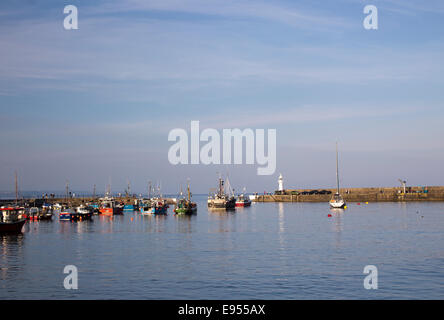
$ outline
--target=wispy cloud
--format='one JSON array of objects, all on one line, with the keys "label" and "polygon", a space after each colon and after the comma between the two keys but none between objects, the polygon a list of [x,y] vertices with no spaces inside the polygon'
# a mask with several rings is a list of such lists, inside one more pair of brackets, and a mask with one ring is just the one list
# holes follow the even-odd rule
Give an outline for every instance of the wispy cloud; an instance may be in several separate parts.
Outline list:
[{"label": "wispy cloud", "polygon": [[306,29],[313,28],[325,28],[326,25],[330,31],[332,27],[350,27],[351,25],[345,18],[312,12],[293,3],[277,2],[252,1],[238,0],[190,0],[186,1],[174,0],[155,0],[153,1],[129,0],[103,4],[88,12],[99,14],[109,13],[155,11],[178,12],[216,16],[230,18],[240,18],[244,17],[268,20]]}]

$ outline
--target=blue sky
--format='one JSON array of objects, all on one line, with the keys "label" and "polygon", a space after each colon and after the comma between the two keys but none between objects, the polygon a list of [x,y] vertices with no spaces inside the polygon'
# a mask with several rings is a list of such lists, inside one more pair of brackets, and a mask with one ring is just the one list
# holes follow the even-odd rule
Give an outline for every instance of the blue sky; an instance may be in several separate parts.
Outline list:
[{"label": "blue sky", "polygon": [[[239,189],[246,186],[248,191],[271,191],[276,189],[278,173],[283,172],[286,188],[334,187],[335,181],[335,141],[340,142],[342,182],[344,186],[394,186],[399,178],[407,179],[409,185],[444,185],[443,96],[444,3],[440,1],[398,0],[224,1],[199,0],[109,1],[74,1],[1,1],[0,6],[0,114],[1,123],[0,190],[13,190],[14,170],[19,172],[21,190],[63,190],[67,178],[74,190],[91,190],[94,183],[102,190],[111,178],[114,192],[123,189],[128,178],[136,191],[144,190],[148,180],[161,181],[165,192],[176,192],[179,184],[190,178],[196,192],[205,192],[216,183],[217,172],[229,172],[233,184]],[[257,176],[255,166],[171,166],[168,161],[168,132],[176,127],[189,130],[190,120],[200,120],[201,126],[213,128],[277,128],[277,170],[274,176]],[[363,29],[363,8],[368,3],[378,7],[380,29],[371,31]],[[68,31],[63,28],[63,6],[75,4],[79,11],[79,29]]]}]

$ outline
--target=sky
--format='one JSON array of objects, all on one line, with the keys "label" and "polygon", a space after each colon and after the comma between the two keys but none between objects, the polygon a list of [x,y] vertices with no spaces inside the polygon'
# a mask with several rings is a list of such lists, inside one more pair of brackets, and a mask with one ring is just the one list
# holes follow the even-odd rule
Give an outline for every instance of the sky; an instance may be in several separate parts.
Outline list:
[{"label": "sky", "polygon": [[[110,182],[113,192],[123,191],[129,180],[134,192],[146,191],[148,181],[161,184],[164,193],[175,193],[189,178],[194,193],[205,193],[217,184],[218,173],[228,174],[232,186],[239,191],[245,186],[248,192],[271,192],[277,189],[278,174],[283,173],[285,188],[332,188],[336,183],[335,142],[339,143],[341,185],[345,187],[397,186],[399,177],[406,180],[408,185],[444,185],[443,99],[444,95],[444,2],[437,0],[352,0],[268,1],[224,0],[18,1],[2,0],[0,7],[0,191],[14,191],[14,170],[18,173],[20,190],[64,190],[67,179],[72,190],[92,191],[94,183],[101,193]],[[257,165],[172,165],[168,160],[168,151],[174,142],[168,141],[168,133],[177,127],[189,131],[191,120],[199,120],[201,128],[277,129],[276,173],[269,176],[257,176]],[[378,8],[378,30],[367,30],[363,28],[364,8],[368,3]],[[65,30],[63,7],[70,4],[78,8],[78,30]]]}]

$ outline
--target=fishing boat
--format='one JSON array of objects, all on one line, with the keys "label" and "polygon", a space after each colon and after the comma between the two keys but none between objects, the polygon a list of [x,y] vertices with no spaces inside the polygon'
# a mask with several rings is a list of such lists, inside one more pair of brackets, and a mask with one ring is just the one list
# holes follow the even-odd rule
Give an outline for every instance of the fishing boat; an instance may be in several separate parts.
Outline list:
[{"label": "fishing boat", "polygon": [[26,218],[21,218],[19,213],[22,209],[18,207],[2,207],[0,210],[0,234],[5,233],[20,233],[24,224],[26,223]]},{"label": "fishing boat", "polygon": [[135,206],[131,204],[125,204],[124,207],[123,211],[124,210],[126,212],[130,212],[135,210]]},{"label": "fishing boat", "polygon": [[329,203],[331,208],[337,209],[339,208],[343,208],[346,206],[346,202],[345,201],[342,197],[340,193],[339,180],[339,174],[338,155],[338,145],[336,142],[336,168],[337,186],[337,190],[335,194],[333,196]]},{"label": "fishing boat", "polygon": [[79,216],[79,214],[73,209],[68,207],[66,208],[62,208],[60,213],[59,214],[59,220],[64,221],[77,221]]},{"label": "fishing boat", "polygon": [[81,205],[76,208],[76,212],[78,215],[78,220],[91,220],[92,214],[93,216],[93,210],[95,210],[91,207],[83,205]]},{"label": "fishing boat", "polygon": [[52,218],[54,209],[53,209],[52,205],[48,204],[43,204],[42,208],[40,212],[39,219],[37,220],[51,220]]},{"label": "fishing boat", "polygon": [[247,207],[251,206],[251,200],[242,193],[243,194],[239,195],[236,201],[235,206],[238,207]]},{"label": "fishing boat", "polygon": [[188,197],[187,199],[182,196],[182,192],[179,194],[183,197],[180,197],[176,202],[176,204],[174,209],[174,213],[178,215],[182,214],[189,215],[196,214],[197,212],[197,207],[196,203],[191,201],[191,197],[190,186],[188,182],[187,191]]},{"label": "fishing boat", "polygon": [[139,210],[141,214],[152,214],[152,209],[151,211],[152,203],[151,199],[139,199]]},{"label": "fishing boat", "polygon": [[36,207],[32,207],[28,209],[27,215],[27,219],[30,220],[38,220],[38,217],[40,212],[39,208]]},{"label": "fishing boat", "polygon": [[212,194],[209,195],[207,202],[208,208],[221,209],[234,209],[235,207],[236,200],[233,195],[229,195],[225,193],[224,188],[224,181],[220,176],[219,179],[219,185],[216,193]]},{"label": "fishing boat", "polygon": [[100,208],[98,203],[87,203],[86,205],[92,209],[92,213],[95,214],[100,214],[100,210],[99,210]]},{"label": "fishing boat", "polygon": [[101,214],[108,215],[116,215],[123,214],[123,205],[118,203],[114,199],[114,198],[107,196],[101,199],[101,203],[99,207],[99,211]]},{"label": "fishing boat", "polygon": [[53,212],[52,208],[46,205],[41,208],[36,207],[32,207],[28,209],[26,215],[26,219],[31,220],[37,221],[38,220],[51,220],[52,218]]},{"label": "fishing boat", "polygon": [[142,212],[142,214],[149,214],[162,215],[166,215],[167,213],[167,208],[169,207],[165,199],[158,198],[154,198],[150,200],[150,202],[149,206],[145,208]]}]

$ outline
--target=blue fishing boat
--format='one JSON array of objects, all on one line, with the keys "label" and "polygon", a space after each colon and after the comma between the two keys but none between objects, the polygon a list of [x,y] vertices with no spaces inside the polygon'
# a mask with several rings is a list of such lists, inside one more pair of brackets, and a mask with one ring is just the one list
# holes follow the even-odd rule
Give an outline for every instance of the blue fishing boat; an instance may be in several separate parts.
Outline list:
[{"label": "blue fishing boat", "polygon": [[159,215],[163,215],[167,214],[167,211],[168,205],[164,199],[148,199],[150,200],[145,200],[141,202],[140,206],[140,210],[141,214],[148,215],[152,214]]},{"label": "blue fishing boat", "polygon": [[125,206],[124,204],[124,209],[122,210],[127,211],[133,211],[135,210],[135,206],[131,204],[126,204]]},{"label": "blue fishing boat", "polygon": [[87,206],[91,208],[92,209],[92,213],[95,214],[100,214],[100,210],[99,210],[100,208],[98,203],[87,203]]},{"label": "blue fishing boat", "polygon": [[59,215],[59,220],[64,221],[76,221],[78,218],[78,213],[73,210],[74,209],[68,208],[61,211]]}]

